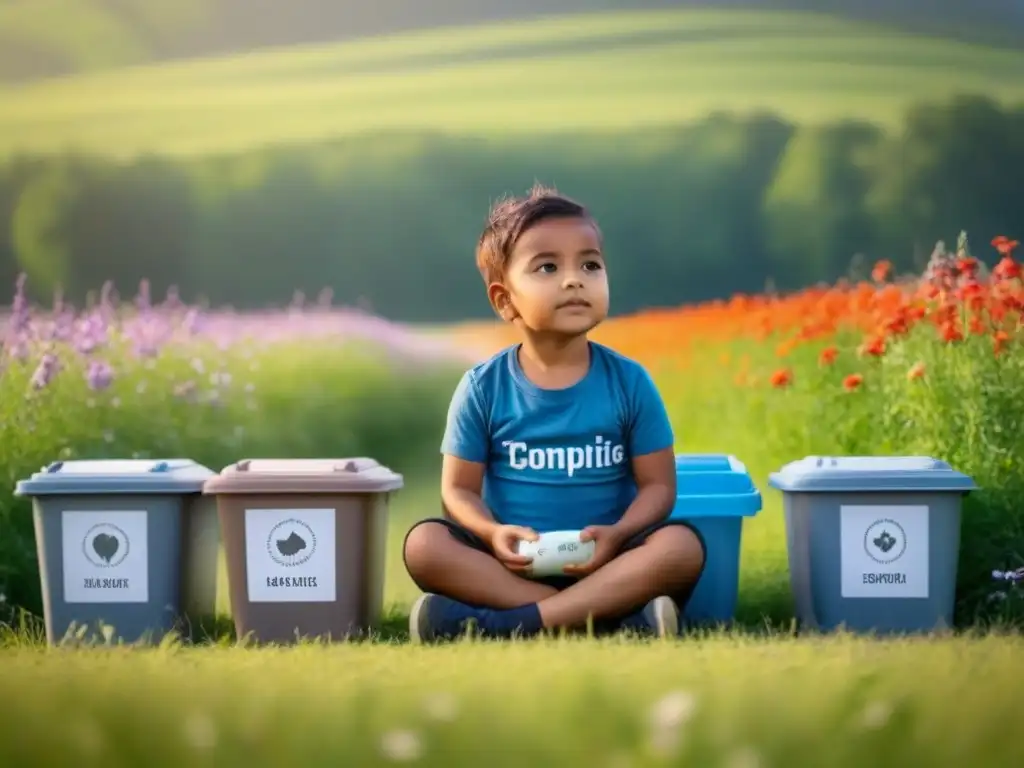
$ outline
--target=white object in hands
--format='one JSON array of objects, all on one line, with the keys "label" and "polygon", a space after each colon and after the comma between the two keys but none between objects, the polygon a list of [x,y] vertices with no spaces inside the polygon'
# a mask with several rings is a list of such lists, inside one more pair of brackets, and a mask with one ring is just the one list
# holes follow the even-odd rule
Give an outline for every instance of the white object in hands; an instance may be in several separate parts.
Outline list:
[{"label": "white object in hands", "polygon": [[538,534],[539,538],[535,541],[519,540],[517,548],[518,554],[533,558],[528,575],[535,578],[564,575],[563,568],[567,565],[579,565],[588,561],[593,554],[596,546],[594,541],[580,542],[581,531],[555,531]]}]

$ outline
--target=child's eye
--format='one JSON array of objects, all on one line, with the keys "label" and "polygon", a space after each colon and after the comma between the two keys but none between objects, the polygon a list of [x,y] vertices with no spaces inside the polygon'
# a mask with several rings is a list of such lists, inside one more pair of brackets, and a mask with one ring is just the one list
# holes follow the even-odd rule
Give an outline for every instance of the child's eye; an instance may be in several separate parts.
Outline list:
[{"label": "child's eye", "polygon": [[597,271],[602,269],[602,265],[595,261],[587,261],[583,266],[584,271]]},{"label": "child's eye", "polygon": [[549,262],[539,265],[536,271],[542,271],[552,273],[558,269],[554,263]]}]

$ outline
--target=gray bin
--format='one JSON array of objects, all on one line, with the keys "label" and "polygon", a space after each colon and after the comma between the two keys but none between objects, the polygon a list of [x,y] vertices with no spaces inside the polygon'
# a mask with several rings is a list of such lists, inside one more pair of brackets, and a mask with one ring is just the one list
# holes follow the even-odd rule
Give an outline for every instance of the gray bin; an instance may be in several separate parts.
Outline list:
[{"label": "gray bin", "polygon": [[809,629],[827,630],[841,629],[882,634],[927,632],[952,627],[959,552],[962,496],[976,488],[972,479],[952,469],[947,463],[928,457],[811,457],[791,463],[769,477],[769,485],[783,492],[790,576],[798,622]]},{"label": "gray bin", "polygon": [[[88,638],[95,638],[100,624],[112,625],[115,639],[131,643],[144,638],[157,639],[176,627],[180,617],[189,618],[185,606],[199,614],[213,608],[204,604],[216,594],[203,582],[216,577],[216,563],[196,562],[216,555],[216,543],[204,542],[195,552],[197,533],[210,534],[193,502],[202,502],[201,490],[204,482],[216,473],[187,459],[163,460],[95,460],[55,462],[17,484],[14,495],[33,498],[33,512],[47,639],[53,645],[74,628],[86,625]],[[185,569],[197,569],[204,578],[183,577]]]}]

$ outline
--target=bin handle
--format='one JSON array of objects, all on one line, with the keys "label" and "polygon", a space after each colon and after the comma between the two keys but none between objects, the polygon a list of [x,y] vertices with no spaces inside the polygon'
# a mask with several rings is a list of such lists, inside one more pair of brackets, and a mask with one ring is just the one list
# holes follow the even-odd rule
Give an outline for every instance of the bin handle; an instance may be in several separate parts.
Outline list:
[{"label": "bin handle", "polygon": [[63,461],[55,461],[46,467],[46,473],[55,473],[59,471],[63,467],[64,463]]},{"label": "bin handle", "polygon": [[150,468],[149,472],[167,472],[169,469],[169,464],[165,461],[160,461],[155,464]]},{"label": "bin handle", "polygon": [[[379,466],[377,462],[371,459],[362,458],[360,459],[350,459],[342,463],[333,464],[333,472],[358,473],[364,470],[372,469]],[[251,459],[243,459],[235,463],[235,470],[241,472],[248,472],[251,468]]]},{"label": "bin handle", "polygon": [[379,463],[372,459],[364,458],[358,459],[349,459],[343,464],[336,464],[334,467],[334,472],[358,473],[364,470],[370,470],[379,466]]}]

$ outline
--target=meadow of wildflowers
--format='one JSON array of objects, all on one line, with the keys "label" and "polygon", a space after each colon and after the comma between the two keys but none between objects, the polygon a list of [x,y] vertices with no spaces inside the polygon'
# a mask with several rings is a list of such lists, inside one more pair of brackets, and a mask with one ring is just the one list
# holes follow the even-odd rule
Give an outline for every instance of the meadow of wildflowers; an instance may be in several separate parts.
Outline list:
[{"label": "meadow of wildflowers", "polygon": [[[791,609],[779,497],[763,483],[768,472],[803,454],[915,453],[942,457],[973,476],[981,488],[965,504],[957,620],[964,626],[1022,621],[1024,561],[1024,441],[1020,437],[1024,413],[1024,288],[1014,240],[998,237],[987,269],[962,237],[952,252],[938,246],[924,275],[897,277],[883,261],[863,278],[785,296],[756,296],[613,319],[595,335],[650,367],[670,408],[681,451],[725,451],[745,461],[765,493],[765,510],[744,528],[740,620],[768,632],[690,636],[676,643],[555,638],[509,644],[466,642],[432,649],[385,643],[251,650],[224,642],[205,647],[47,649],[8,633],[0,664],[5,694],[19,703],[0,722],[0,763],[277,765],[290,761],[304,764],[417,765],[522,764],[788,766],[1021,765],[1024,748],[1016,729],[1024,639],[1012,632],[882,641],[851,637],[800,638],[785,630]],[[319,302],[261,316],[199,311],[170,297],[153,306],[144,284],[134,303],[122,305],[106,290],[90,308],[29,309],[18,292],[7,321],[0,403],[0,447],[10,483],[54,458],[85,456],[189,456],[216,469],[241,456],[374,455],[408,474],[392,525],[387,592],[393,609],[402,610],[415,595],[397,557],[402,533],[413,517],[435,514],[436,450],[451,387],[464,366],[511,340],[507,328],[474,323],[427,335]],[[0,492],[0,576],[9,601],[31,606],[39,597],[27,503]]]},{"label": "meadow of wildflowers", "polygon": [[107,283],[92,306],[76,309],[58,300],[48,309],[28,306],[21,277],[6,317],[0,378],[0,461],[5,482],[0,491],[0,591],[5,603],[39,611],[41,606],[29,503],[11,496],[16,481],[56,459],[108,457],[145,458],[188,457],[216,470],[244,456],[316,456],[371,455],[414,476],[423,456],[434,455],[450,390],[466,363],[464,351],[358,311],[330,309],[329,294],[307,303],[298,295],[287,311],[240,315],[230,312],[211,312],[183,305],[172,289],[163,301],[153,302],[145,281],[132,301],[121,302]]}]

